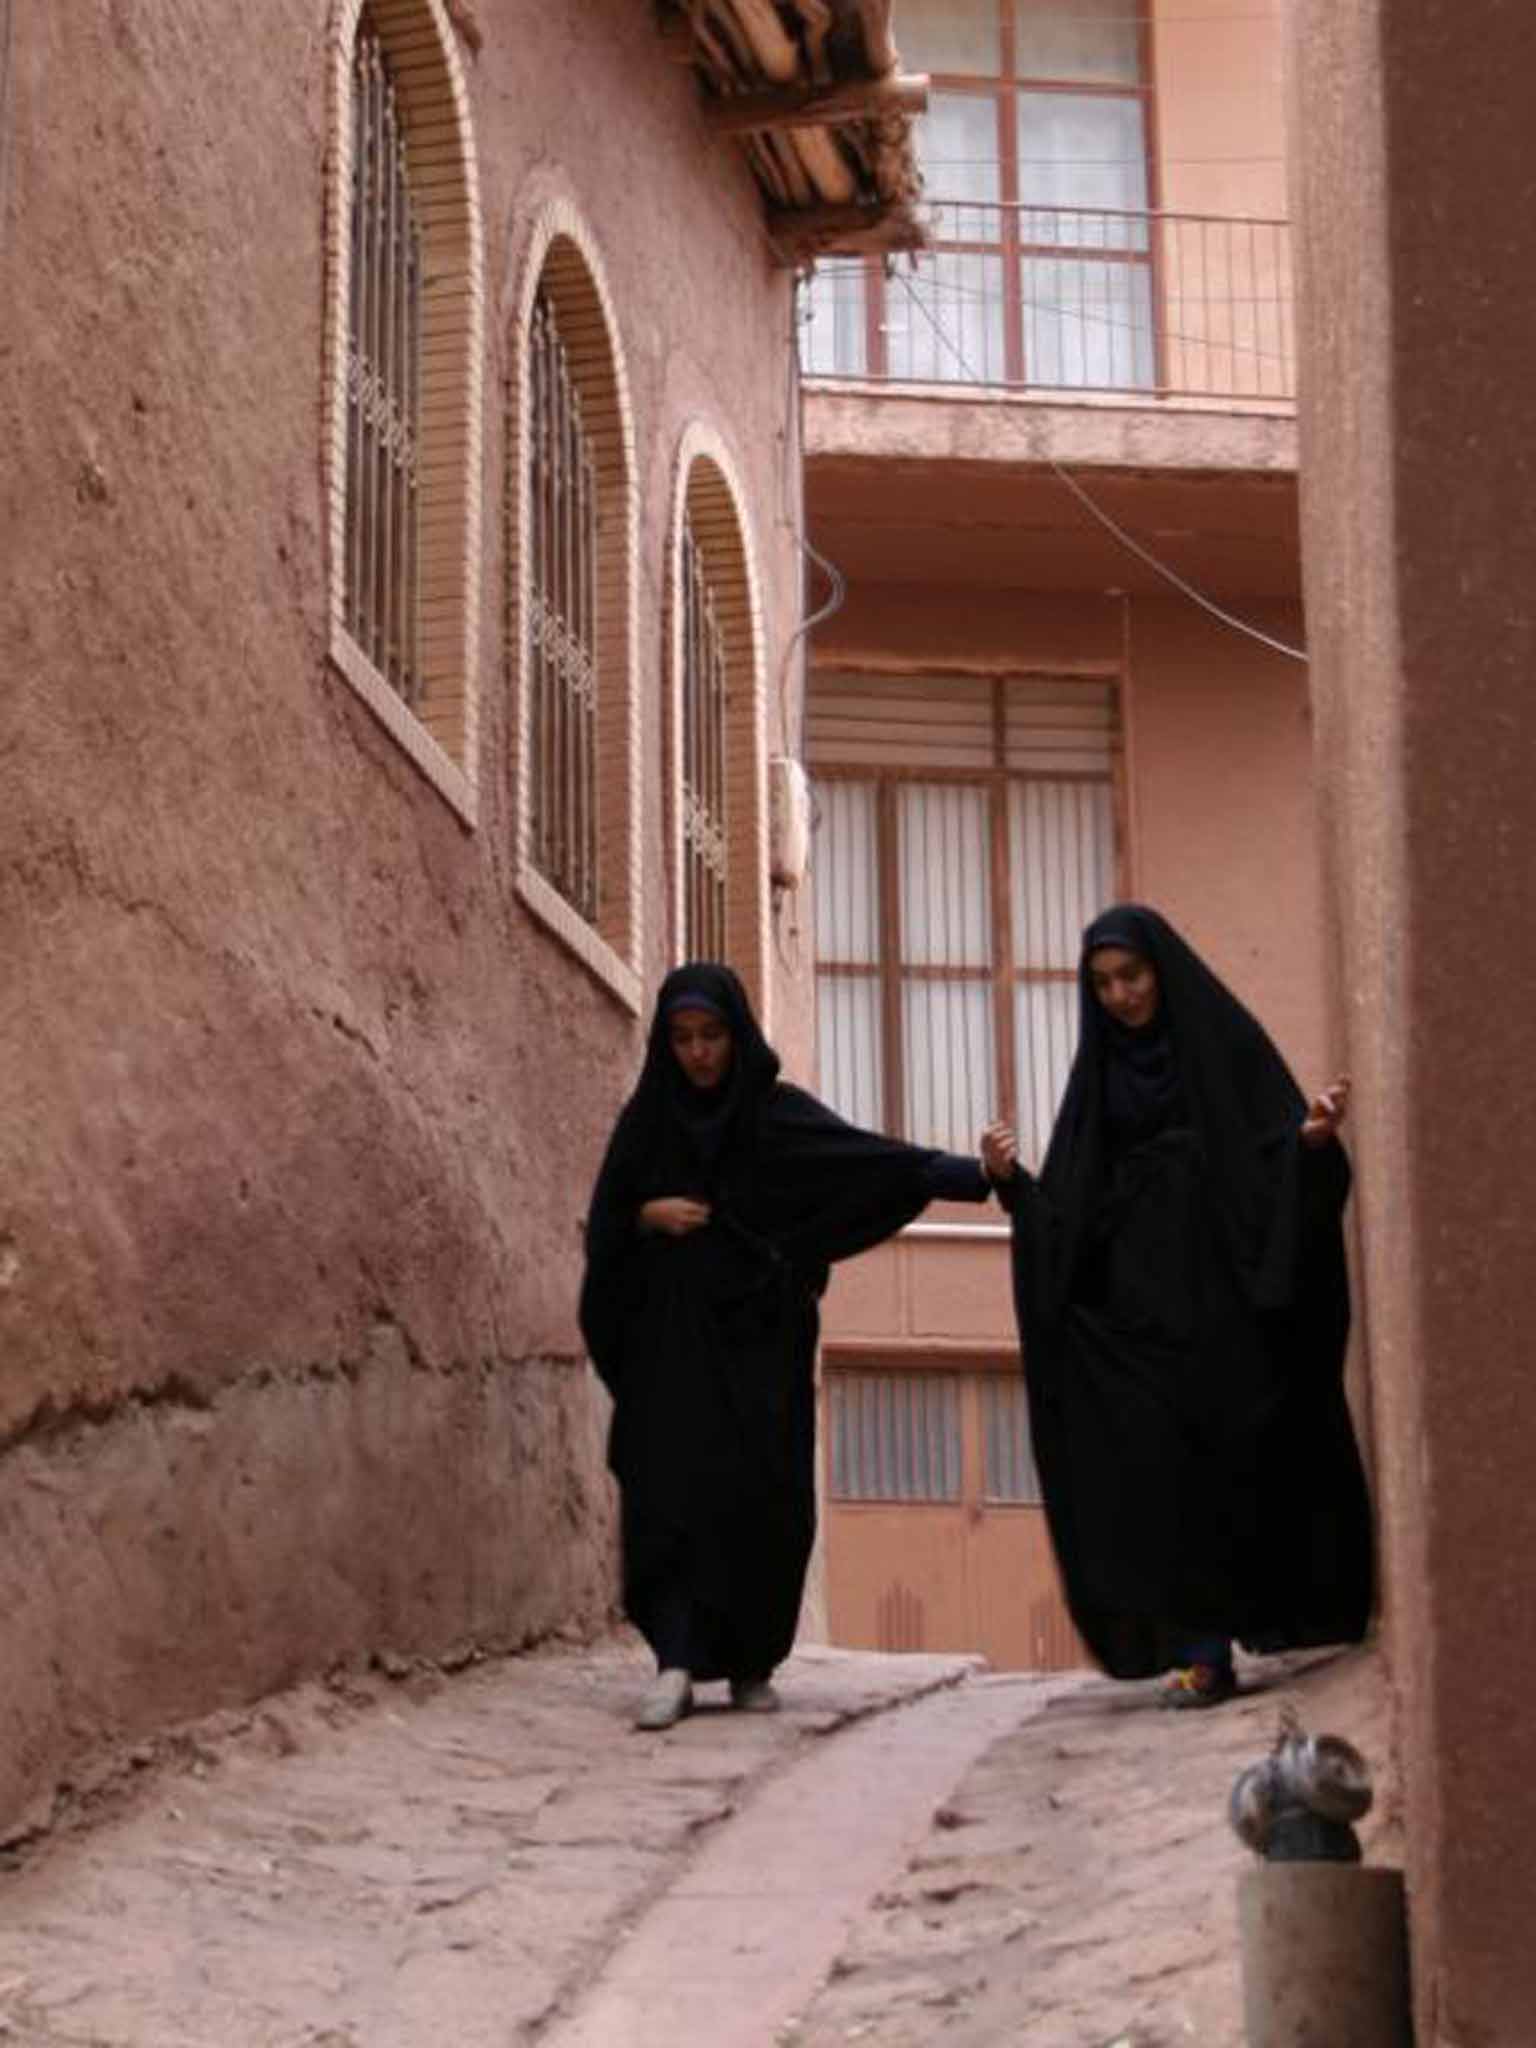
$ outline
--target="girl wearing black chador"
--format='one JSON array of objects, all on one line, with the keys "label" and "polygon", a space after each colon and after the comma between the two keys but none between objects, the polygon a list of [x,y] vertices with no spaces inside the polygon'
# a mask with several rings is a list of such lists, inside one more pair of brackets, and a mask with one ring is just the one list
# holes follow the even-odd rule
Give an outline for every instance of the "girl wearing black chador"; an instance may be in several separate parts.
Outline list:
[{"label": "girl wearing black chador", "polygon": [[656,1652],[659,1675],[637,1715],[640,1727],[666,1728],[690,1708],[694,1681],[727,1679],[736,1707],[762,1711],[778,1705],[769,1677],[792,1645],[814,1533],[815,1354],[819,1300],[831,1264],[897,1232],[935,1198],[983,1201],[990,1190],[977,1161],[908,1145],[849,1126],[804,1091],[784,1083],[736,974],[716,964],[690,964],[669,974],[659,991],[643,1073],[612,1134],[589,1212],[581,1323],[592,1360],[615,1400],[608,1458],[620,1485],[625,1609]]},{"label": "girl wearing black chador", "polygon": [[1158,913],[1135,905],[1109,909],[1086,930],[1080,962],[1080,1045],[1038,1180],[1020,1169],[1011,1132],[988,1133],[982,1157],[1014,1219],[1014,1279],[1031,1421],[1050,1531],[1073,1618],[1106,1671],[1128,1680],[1171,1670],[1162,1697],[1169,1706],[1212,1706],[1234,1692],[1232,1641],[1258,1651],[1358,1640],[1367,1628],[1371,1595],[1370,1510],[1341,1380],[1350,1309],[1341,1220],[1351,1174],[1336,1134],[1349,1094],[1342,1080],[1308,1104],[1264,1030]]}]

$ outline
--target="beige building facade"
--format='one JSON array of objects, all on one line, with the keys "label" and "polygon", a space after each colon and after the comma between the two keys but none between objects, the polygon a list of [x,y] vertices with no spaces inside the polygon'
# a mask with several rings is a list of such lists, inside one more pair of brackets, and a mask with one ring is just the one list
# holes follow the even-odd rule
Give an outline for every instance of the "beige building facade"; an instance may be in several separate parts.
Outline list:
[{"label": "beige building facade", "polygon": [[[1305,1085],[1320,1085],[1333,1067],[1297,540],[1295,382],[1279,20],[1165,0],[904,0],[894,21],[905,64],[931,78],[917,133],[932,242],[915,260],[822,262],[802,301],[807,509],[812,541],[836,572],[832,609],[812,634],[805,731],[819,817],[814,866],[820,1086],[839,1107],[920,1140],[969,1147],[984,1121],[1008,1114],[1038,1163],[1075,1042],[1077,938],[1103,903],[1129,895],[1162,908],[1267,1024]],[[833,1282],[825,1354],[829,1620],[833,1639],[866,1646],[982,1649],[1004,1666],[1078,1662],[1049,1559],[1020,1390],[1003,1218],[932,1216]]]}]

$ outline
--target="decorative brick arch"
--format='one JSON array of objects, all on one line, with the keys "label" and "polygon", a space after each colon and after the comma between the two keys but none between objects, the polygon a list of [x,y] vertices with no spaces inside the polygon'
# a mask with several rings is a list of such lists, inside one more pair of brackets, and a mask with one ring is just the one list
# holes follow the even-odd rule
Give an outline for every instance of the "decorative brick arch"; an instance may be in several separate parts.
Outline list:
[{"label": "decorative brick arch", "polygon": [[[641,705],[637,639],[638,561],[635,439],[627,375],[604,267],[594,239],[570,202],[556,198],[539,212],[527,233],[510,320],[506,505],[508,567],[505,616],[505,659],[515,704],[515,857],[518,891],[529,909],[562,939],[628,1008],[638,1013],[642,998]],[[596,915],[586,918],[540,871],[533,856],[530,640],[533,625],[531,332],[540,287],[552,305],[593,450],[598,515],[595,575],[597,879]]]},{"label": "decorative brick arch", "polygon": [[726,661],[726,953],[747,986],[766,1030],[771,1028],[769,849],[767,786],[767,704],[762,607],[752,527],[735,463],[719,434],[704,422],[692,422],[684,431],[675,461],[667,562],[667,678],[665,736],[667,847],[673,958],[681,957],[685,925],[684,772],[682,754],[684,672],[684,526],[690,528],[713,593]]},{"label": "decorative brick arch", "polygon": [[[329,39],[324,432],[324,464],[328,517],[328,649],[336,667],[467,824],[476,819],[479,706],[477,660],[481,541],[480,492],[484,310],[483,229],[476,154],[468,97],[455,37],[442,0],[335,0]],[[347,475],[353,154],[353,59],[365,3],[390,69],[404,122],[409,175],[423,239],[419,450],[421,691],[409,706],[349,632],[346,614]]]}]

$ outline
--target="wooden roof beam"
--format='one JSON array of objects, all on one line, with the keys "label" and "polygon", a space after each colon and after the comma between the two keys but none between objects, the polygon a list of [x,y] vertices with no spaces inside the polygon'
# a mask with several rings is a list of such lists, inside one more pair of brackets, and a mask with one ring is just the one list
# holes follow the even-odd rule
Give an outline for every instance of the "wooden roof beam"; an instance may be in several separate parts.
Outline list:
[{"label": "wooden roof beam", "polygon": [[905,209],[834,203],[797,209],[771,209],[767,221],[768,233],[781,263],[798,264],[815,256],[909,250],[925,246],[926,238],[922,225]]},{"label": "wooden roof beam", "polygon": [[929,77],[925,74],[897,75],[820,87],[797,87],[727,96],[707,105],[705,116],[708,125],[716,134],[733,135],[843,124],[851,120],[896,115],[908,117],[924,113],[928,103]]}]

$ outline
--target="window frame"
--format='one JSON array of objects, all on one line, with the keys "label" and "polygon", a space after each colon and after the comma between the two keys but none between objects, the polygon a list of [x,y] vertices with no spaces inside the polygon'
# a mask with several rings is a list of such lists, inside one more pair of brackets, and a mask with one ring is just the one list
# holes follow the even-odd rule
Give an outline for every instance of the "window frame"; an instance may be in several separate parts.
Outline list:
[{"label": "window frame", "polygon": [[[1107,788],[1111,806],[1113,889],[1117,899],[1130,895],[1124,683],[1118,672],[1069,679],[1108,685],[1112,693],[1108,769],[1101,771],[1012,768],[1006,760],[1007,689],[1012,682],[1039,678],[992,675],[983,679],[992,689],[993,762],[956,766],[841,761],[812,752],[811,768],[817,782],[862,785],[873,790],[873,833],[878,894],[874,906],[876,941],[872,961],[829,960],[818,946],[814,971],[818,995],[823,978],[872,981],[879,991],[876,1009],[880,1070],[880,1126],[887,1134],[920,1143],[934,1142],[930,1134],[908,1130],[907,1045],[903,1003],[905,984],[931,975],[948,982],[979,982],[989,986],[995,1101],[1017,1122],[1020,1102],[1015,1006],[1018,990],[1031,985],[1076,984],[1077,968],[1019,965],[1014,950],[1015,912],[1011,796],[1012,789],[1047,785]],[[991,932],[990,961],[984,968],[949,962],[929,969],[905,957],[900,930],[901,875],[899,793],[913,784],[985,791]]]},{"label": "window frame", "polygon": [[[443,0],[337,0],[331,19],[323,468],[328,507],[328,660],[467,827],[478,818],[479,643],[484,286],[484,234],[474,133],[462,65]],[[422,681],[415,702],[408,704],[354,637],[347,624],[349,348],[351,343],[354,60],[365,8],[392,69],[432,286],[423,292],[419,491]]]},{"label": "window frame", "polygon": [[[638,579],[636,452],[628,375],[605,269],[595,239],[574,207],[562,198],[546,205],[530,225],[510,320],[504,508],[507,560],[503,623],[504,663],[515,714],[511,770],[515,890],[526,907],[632,1015],[642,1010],[643,921],[641,779],[641,706],[637,635]],[[597,448],[598,508],[595,820],[598,883],[595,918],[587,919],[541,871],[534,858],[532,764],[533,718],[529,648],[533,619],[532,508],[532,320],[540,289],[549,290]]]},{"label": "window frame", "polygon": [[669,536],[665,764],[672,960],[685,959],[689,945],[684,806],[685,669],[684,529],[690,525],[713,588],[726,655],[725,756],[726,901],[724,957],[740,974],[767,1033],[773,1030],[774,978],[771,973],[772,921],[768,871],[767,704],[762,600],[755,539],[737,466],[721,435],[705,422],[690,421],[680,440],[675,463]]},{"label": "window frame", "polygon": [[[1034,259],[1129,265],[1147,272],[1151,369],[1148,395],[1158,395],[1166,389],[1167,367],[1157,240],[1149,225],[1160,204],[1151,0],[1128,0],[1138,19],[1139,79],[1133,84],[1022,73],[1017,67],[1018,22],[1031,0],[999,0],[999,68],[996,74],[932,72],[929,91],[989,101],[994,109],[998,195],[985,209],[995,208],[999,234],[992,240],[943,231],[946,215],[965,217],[967,202],[931,189],[927,198],[939,217],[926,252],[927,262],[969,258],[996,263],[1002,328],[1002,375],[982,377],[982,383],[1030,386],[1032,365],[1025,337],[1024,263]],[[1027,215],[1059,210],[1024,198],[1018,145],[1020,96],[1025,92],[1132,101],[1141,106],[1148,231],[1141,245],[1109,248],[1025,237]],[[891,380],[891,284],[878,257],[861,262],[864,330],[862,372],[825,372]],[[957,361],[952,375],[941,370],[937,377],[896,375],[895,381],[973,383]],[[1085,382],[1040,387],[1065,390],[1109,388]]]}]

